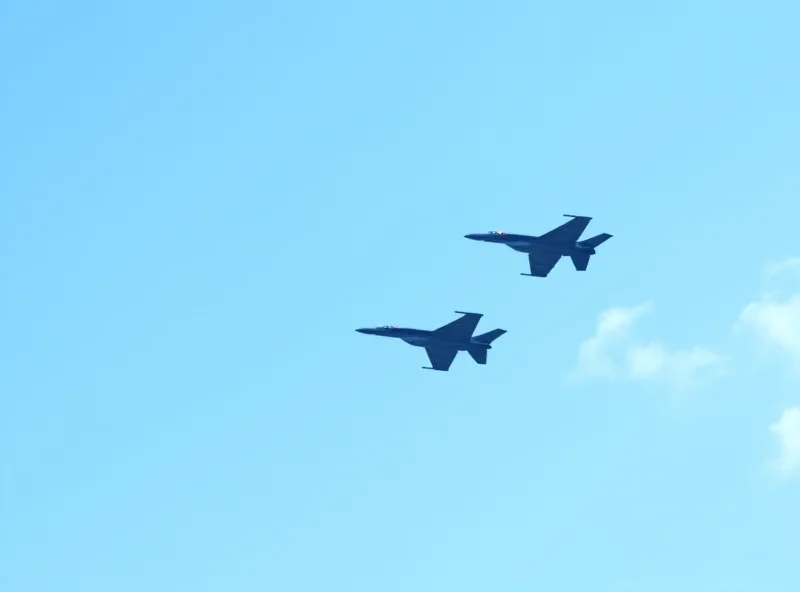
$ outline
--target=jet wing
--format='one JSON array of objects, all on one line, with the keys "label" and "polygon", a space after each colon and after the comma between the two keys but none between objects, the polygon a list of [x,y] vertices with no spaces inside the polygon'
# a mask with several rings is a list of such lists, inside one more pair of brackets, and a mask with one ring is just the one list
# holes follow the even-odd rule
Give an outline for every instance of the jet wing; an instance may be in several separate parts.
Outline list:
[{"label": "jet wing", "polygon": [[456,312],[465,315],[433,331],[434,335],[439,338],[451,341],[466,341],[471,338],[479,322],[483,315],[479,313],[462,313],[458,311]]},{"label": "jet wing", "polygon": [[571,220],[538,237],[549,242],[566,243],[571,244],[576,242],[585,230],[592,218],[583,216],[574,216]]},{"label": "jet wing", "polygon": [[431,364],[431,367],[423,367],[429,369],[443,371],[448,371],[459,350],[434,346],[430,346],[425,348]]},{"label": "jet wing", "polygon": [[521,274],[536,277],[546,277],[559,261],[561,256],[559,252],[543,248],[539,248],[528,254],[530,270],[530,274]]}]

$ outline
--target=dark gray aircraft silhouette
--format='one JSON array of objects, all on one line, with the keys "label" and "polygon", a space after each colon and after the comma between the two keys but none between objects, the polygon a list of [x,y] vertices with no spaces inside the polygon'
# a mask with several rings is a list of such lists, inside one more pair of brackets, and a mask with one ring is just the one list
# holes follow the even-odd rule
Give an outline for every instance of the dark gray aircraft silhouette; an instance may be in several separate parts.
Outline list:
[{"label": "dark gray aircraft silhouette", "polygon": [[425,348],[431,364],[430,368],[423,365],[424,369],[448,371],[459,351],[467,351],[477,364],[487,364],[487,353],[493,341],[507,332],[502,329],[496,329],[480,335],[472,336],[483,314],[455,311],[464,316],[434,330],[425,330],[392,326],[356,329],[357,332],[370,335],[398,338],[411,345]]},{"label": "dark gray aircraft silhouette", "polygon": [[546,277],[559,261],[562,256],[570,256],[577,271],[586,271],[591,255],[596,254],[596,248],[613,236],[605,233],[580,241],[578,240],[592,219],[592,217],[564,215],[573,219],[540,236],[532,236],[493,231],[488,233],[468,234],[464,237],[473,240],[503,244],[519,252],[528,253],[530,274],[522,273],[521,275],[532,277]]}]

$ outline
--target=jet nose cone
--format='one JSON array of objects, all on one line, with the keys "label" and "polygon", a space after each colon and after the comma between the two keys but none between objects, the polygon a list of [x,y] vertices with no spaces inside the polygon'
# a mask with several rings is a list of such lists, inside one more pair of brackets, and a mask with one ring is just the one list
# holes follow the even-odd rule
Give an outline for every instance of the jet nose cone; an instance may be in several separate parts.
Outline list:
[{"label": "jet nose cone", "polygon": [[472,234],[468,234],[464,235],[465,238],[473,240],[480,240],[480,236],[479,234],[471,233]]},{"label": "jet nose cone", "polygon": [[371,328],[357,328],[356,331],[363,334],[375,334],[375,330]]},{"label": "jet nose cone", "polygon": [[363,333],[361,334],[365,334],[367,333],[367,329],[362,328],[358,328],[357,330],[356,328],[356,332]]}]

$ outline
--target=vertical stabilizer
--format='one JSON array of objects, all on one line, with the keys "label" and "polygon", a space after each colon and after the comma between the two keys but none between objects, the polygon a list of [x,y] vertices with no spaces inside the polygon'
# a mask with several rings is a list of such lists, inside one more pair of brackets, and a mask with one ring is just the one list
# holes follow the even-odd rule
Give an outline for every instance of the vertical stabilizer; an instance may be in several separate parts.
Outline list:
[{"label": "vertical stabilizer", "polygon": [[579,242],[580,245],[586,247],[595,248],[610,239],[613,235],[607,233],[603,233]]},{"label": "vertical stabilizer", "polygon": [[473,339],[478,342],[487,344],[491,344],[495,340],[507,332],[506,330],[500,329],[496,329],[480,335],[475,336]]}]

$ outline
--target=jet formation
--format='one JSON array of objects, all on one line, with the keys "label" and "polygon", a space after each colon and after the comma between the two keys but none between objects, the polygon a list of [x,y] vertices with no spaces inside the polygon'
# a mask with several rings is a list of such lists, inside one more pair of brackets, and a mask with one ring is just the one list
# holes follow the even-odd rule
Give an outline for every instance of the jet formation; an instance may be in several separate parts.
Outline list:
[{"label": "jet formation", "polygon": [[[546,278],[562,257],[570,257],[576,271],[586,271],[591,257],[596,254],[596,248],[614,235],[603,233],[580,241],[592,217],[564,214],[571,220],[539,236],[507,233],[500,231],[466,234],[464,238],[482,242],[502,244],[514,250],[528,255],[530,273],[520,273],[524,276]],[[448,371],[459,351],[466,351],[476,363],[483,365],[487,363],[488,350],[492,348],[491,343],[508,331],[501,329],[496,329],[480,335],[473,335],[483,314],[455,311],[463,316],[436,329],[426,330],[388,325],[371,328],[360,328],[355,331],[364,334],[397,338],[413,346],[424,347],[432,366],[423,366],[424,369]]]}]

